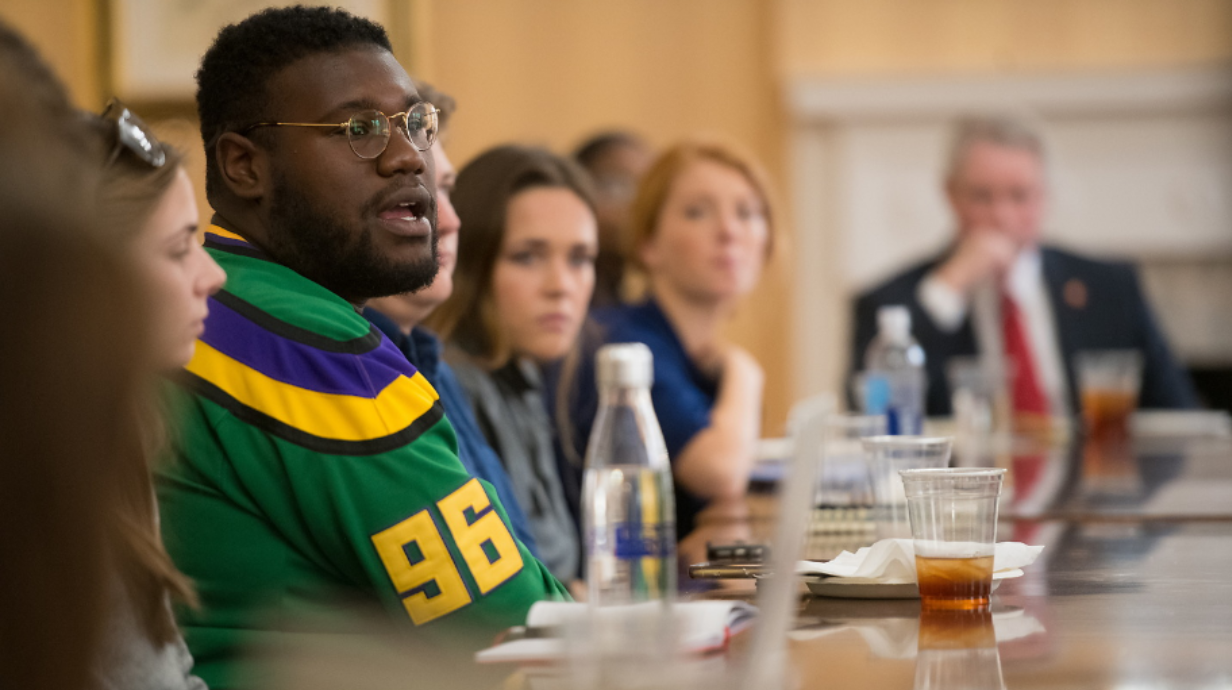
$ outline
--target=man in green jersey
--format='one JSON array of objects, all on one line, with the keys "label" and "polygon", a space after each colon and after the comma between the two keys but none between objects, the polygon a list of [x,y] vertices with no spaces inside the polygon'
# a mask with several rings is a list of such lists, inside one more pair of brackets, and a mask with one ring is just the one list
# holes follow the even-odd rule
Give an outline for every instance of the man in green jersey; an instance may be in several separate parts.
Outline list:
[{"label": "man in green jersey", "polygon": [[458,460],[455,435],[430,384],[357,310],[370,298],[416,290],[429,284],[436,273],[433,144],[437,118],[393,56],[383,28],[336,9],[294,7],[267,10],[221,31],[198,71],[198,104],[207,157],[207,195],[216,214],[205,245],[230,277],[226,288],[215,296],[194,356],[176,386],[176,457],[161,473],[159,491],[165,540],[177,565],[197,582],[202,606],[181,616],[199,675],[215,689],[248,683],[238,662],[245,645],[279,639],[358,600],[378,601],[414,634],[439,640],[478,634],[481,640],[522,621],[538,599],[566,597],[565,590],[510,532],[508,519],[491,486],[468,475]]}]

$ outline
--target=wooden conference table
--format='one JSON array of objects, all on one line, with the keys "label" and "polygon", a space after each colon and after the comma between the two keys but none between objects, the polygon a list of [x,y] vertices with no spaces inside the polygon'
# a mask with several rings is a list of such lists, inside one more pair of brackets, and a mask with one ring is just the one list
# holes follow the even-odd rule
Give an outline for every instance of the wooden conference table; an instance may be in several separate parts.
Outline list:
[{"label": "wooden conference table", "polygon": [[[918,600],[856,600],[803,596],[788,650],[800,688],[1232,688],[1232,440],[1224,438],[1176,437],[1139,441],[1130,452],[1112,458],[1075,446],[1022,455],[1008,462],[1010,491],[1005,496],[999,539],[1046,545],[1042,555],[1021,578],[1005,580],[995,594],[991,613],[955,619],[921,614]],[[754,494],[744,507],[706,521],[693,540],[767,537],[773,525],[773,497]],[[838,543],[849,547],[874,540],[870,532],[815,539],[814,558],[832,557]],[[750,588],[709,593],[713,597],[751,597]]]},{"label": "wooden conference table", "polygon": [[[800,689],[977,690],[1232,688],[1232,439],[1191,435],[1141,440],[1128,455],[1097,455],[1075,446],[1036,449],[992,461],[1009,469],[998,538],[1046,545],[1039,559],[1019,578],[1002,581],[988,614],[946,618],[921,613],[918,600],[864,600],[812,597],[802,585],[794,629],[787,634],[788,673]],[[277,688],[497,687],[542,689],[576,687],[553,676],[551,667],[542,671],[470,664],[470,656],[450,657],[444,648],[431,648],[431,659],[406,654],[405,638],[339,635],[298,648],[281,665],[286,679]],[[765,491],[703,514],[699,529],[680,544],[684,562],[704,561],[706,542],[768,541],[774,530],[777,499]],[[664,679],[661,688],[725,687],[708,679],[733,680],[752,634],[738,635],[727,656],[681,661],[681,681]],[[829,558],[843,548],[855,549],[876,539],[871,531],[821,525],[810,542],[809,558]],[[730,587],[693,594],[699,597],[753,599],[756,593],[750,580],[733,580]],[[472,683],[465,682],[465,672],[478,674]]]}]

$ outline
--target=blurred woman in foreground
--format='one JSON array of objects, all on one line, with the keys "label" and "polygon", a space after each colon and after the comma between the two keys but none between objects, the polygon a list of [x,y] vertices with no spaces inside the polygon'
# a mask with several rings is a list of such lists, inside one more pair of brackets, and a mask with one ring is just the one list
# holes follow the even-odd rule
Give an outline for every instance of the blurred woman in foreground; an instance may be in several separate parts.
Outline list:
[{"label": "blurred woman in foreground", "polygon": [[[709,502],[744,495],[760,430],[763,371],[750,354],[725,339],[722,331],[741,299],[754,289],[772,249],[773,225],[765,176],[755,162],[725,144],[693,140],[673,146],[657,159],[642,179],[630,213],[627,247],[631,261],[644,272],[649,288],[644,302],[595,312],[604,342],[643,342],[654,354],[654,381],[651,394],[672,463],[676,489],[677,533],[682,538],[692,530],[696,513]],[[593,420],[595,397],[593,377],[584,371],[577,376],[578,394],[571,400],[573,421],[572,446],[580,456]]]},{"label": "blurred woman in foreground", "polygon": [[[144,359],[140,338],[145,320],[131,308],[139,293],[129,264],[87,230],[94,222],[85,208],[58,200],[85,197],[89,188],[79,176],[78,152],[58,141],[29,135],[52,121],[45,112],[27,118],[7,101],[0,105],[0,242],[0,319],[8,330],[0,341],[0,553],[4,553],[0,586],[0,688],[92,688],[91,679],[110,607],[108,531],[103,522],[118,506],[115,469],[139,443],[139,429],[127,411],[136,400]],[[67,117],[59,125],[75,124]]]},{"label": "blurred woman in foreground", "polygon": [[[154,164],[131,165],[118,137],[123,110],[107,121],[75,114],[60,82],[23,37],[0,21],[0,212],[5,220],[0,231],[0,317],[9,329],[0,341],[0,548],[6,561],[0,575],[0,688],[203,688],[187,671],[190,664],[166,602],[169,589],[191,598],[191,591],[169,562],[158,538],[148,466],[150,441],[159,426],[149,420],[157,374],[164,366],[177,366],[192,346],[191,315],[205,305],[202,297],[173,304],[168,298],[180,281],[169,269],[184,266],[169,256],[181,216],[170,212],[192,196],[191,186],[170,191],[182,173],[174,159],[162,159],[162,175],[150,174]],[[222,274],[214,273],[206,284],[220,282]]]},{"label": "blurred woman in foreground", "polygon": [[519,503],[527,514],[544,564],[563,583],[578,579],[581,555],[578,533],[566,501],[553,450],[552,428],[544,403],[539,366],[565,357],[574,345],[594,286],[594,263],[598,239],[592,197],[584,174],[572,163],[543,149],[506,145],[485,152],[460,171],[452,199],[462,225],[452,296],[428,319],[452,348],[447,354],[469,396],[481,428],[508,471]]}]

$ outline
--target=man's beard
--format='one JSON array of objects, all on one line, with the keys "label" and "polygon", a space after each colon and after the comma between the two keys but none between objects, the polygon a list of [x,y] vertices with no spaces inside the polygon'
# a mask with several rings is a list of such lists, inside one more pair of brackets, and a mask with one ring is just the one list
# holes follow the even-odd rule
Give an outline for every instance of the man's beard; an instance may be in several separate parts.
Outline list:
[{"label": "man's beard", "polygon": [[353,303],[360,303],[371,298],[416,291],[432,283],[438,270],[436,219],[435,203],[430,211],[431,239],[430,254],[419,260],[399,264],[377,250],[370,230],[355,235],[336,219],[314,208],[310,200],[281,175],[276,173],[270,209],[267,249],[273,259]]}]

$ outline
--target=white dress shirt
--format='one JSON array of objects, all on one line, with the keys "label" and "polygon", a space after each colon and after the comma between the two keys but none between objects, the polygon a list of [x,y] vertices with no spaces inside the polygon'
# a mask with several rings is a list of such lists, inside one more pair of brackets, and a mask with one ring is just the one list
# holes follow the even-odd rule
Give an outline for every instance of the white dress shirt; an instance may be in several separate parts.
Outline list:
[{"label": "white dress shirt", "polygon": [[[1018,306],[1027,334],[1038,379],[1048,400],[1051,414],[1061,416],[1068,415],[1067,382],[1055,326],[1055,320],[1042,272],[1041,257],[1037,247],[1020,252],[1011,267],[1004,284],[1005,291]],[[979,355],[999,361],[1004,357],[1004,341],[999,290],[995,284],[981,284],[968,296],[954,290],[931,272],[918,286],[917,298],[924,310],[940,330],[953,333],[971,312]]]}]

